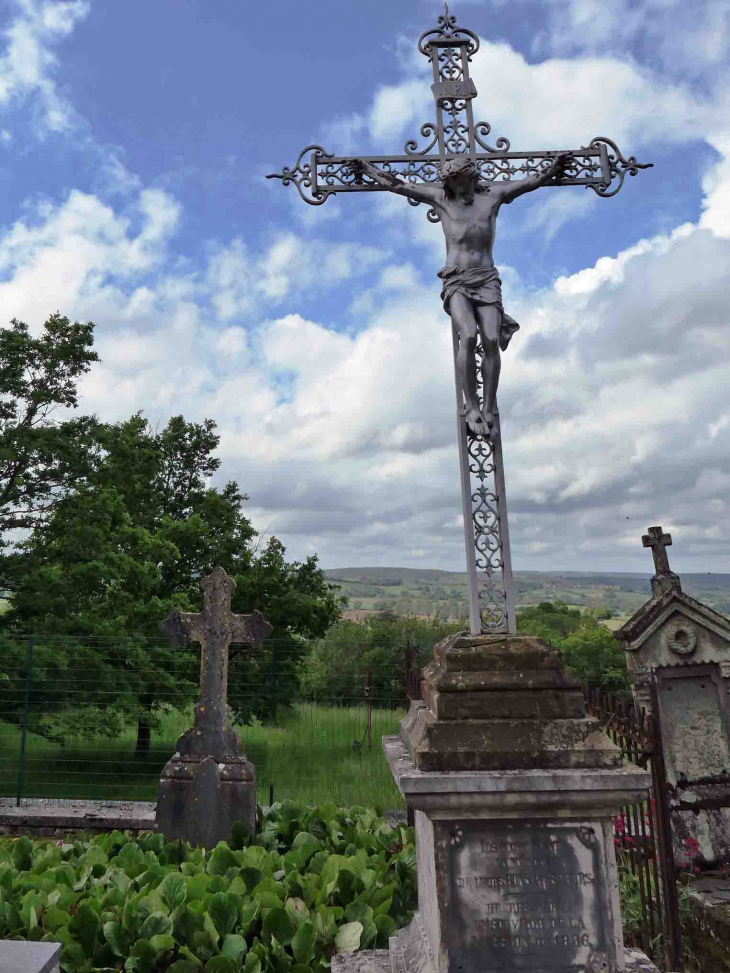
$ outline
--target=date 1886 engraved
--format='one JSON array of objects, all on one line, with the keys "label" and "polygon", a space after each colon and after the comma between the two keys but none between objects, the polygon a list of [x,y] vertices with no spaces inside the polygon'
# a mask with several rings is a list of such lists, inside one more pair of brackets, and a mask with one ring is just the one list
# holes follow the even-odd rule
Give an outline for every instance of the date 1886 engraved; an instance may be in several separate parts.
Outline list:
[{"label": "date 1886 engraved", "polygon": [[[596,960],[605,956],[608,947],[605,930],[611,928],[605,899],[599,838],[591,827],[568,824],[543,825],[509,821],[490,821],[443,822],[446,883],[449,951],[463,958],[463,973],[514,973],[536,969],[551,973],[570,973],[595,967]],[[463,840],[456,845],[447,837],[457,827],[463,834]]]}]

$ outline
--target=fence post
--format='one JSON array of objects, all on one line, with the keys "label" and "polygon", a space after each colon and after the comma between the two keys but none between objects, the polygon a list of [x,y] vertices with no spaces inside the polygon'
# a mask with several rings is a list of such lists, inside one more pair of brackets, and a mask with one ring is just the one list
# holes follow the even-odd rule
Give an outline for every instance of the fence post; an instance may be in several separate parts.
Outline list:
[{"label": "fence post", "polygon": [[411,642],[411,638],[410,634],[406,634],[405,657],[405,688],[406,700],[408,700],[410,696],[411,684],[411,676],[414,654]]},{"label": "fence post", "polygon": [[365,695],[367,702],[367,735],[368,749],[372,749],[372,673],[367,673],[365,681]]},{"label": "fence post", "polygon": [[272,648],[270,671],[269,678],[269,686],[270,702],[269,706],[270,712],[270,719],[272,723],[276,723],[277,713],[277,697],[276,693],[277,685],[276,654],[276,642],[271,642]]},{"label": "fence post", "polygon": [[23,709],[22,726],[16,793],[16,806],[20,807],[23,794],[24,774],[24,762],[26,745],[28,714],[30,699],[30,686],[33,652],[35,640],[35,636],[30,636],[27,647],[25,669],[25,679]]}]

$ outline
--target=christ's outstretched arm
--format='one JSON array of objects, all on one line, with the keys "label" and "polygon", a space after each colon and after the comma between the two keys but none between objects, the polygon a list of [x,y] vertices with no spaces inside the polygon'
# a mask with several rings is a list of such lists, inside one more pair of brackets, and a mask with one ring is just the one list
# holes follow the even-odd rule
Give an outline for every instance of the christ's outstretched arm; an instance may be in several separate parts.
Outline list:
[{"label": "christ's outstretched arm", "polygon": [[355,158],[348,161],[348,166],[356,176],[366,175],[375,182],[392,192],[415,200],[433,205],[439,203],[443,197],[443,190],[438,186],[408,183],[399,178],[394,172],[384,172],[366,160]]},{"label": "christ's outstretched arm", "polygon": [[559,153],[555,158],[551,166],[537,177],[529,176],[519,181],[492,184],[499,190],[503,186],[505,187],[501,194],[502,203],[510,203],[519,196],[541,187],[562,174],[570,158],[570,153]]}]

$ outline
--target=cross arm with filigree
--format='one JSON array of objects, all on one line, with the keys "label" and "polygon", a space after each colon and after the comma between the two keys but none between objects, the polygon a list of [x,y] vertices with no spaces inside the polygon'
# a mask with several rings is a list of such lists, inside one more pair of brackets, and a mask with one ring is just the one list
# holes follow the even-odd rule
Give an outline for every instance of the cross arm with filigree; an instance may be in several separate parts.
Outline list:
[{"label": "cross arm with filigree", "polygon": [[[309,145],[300,152],[295,164],[267,177],[280,179],[285,187],[293,183],[304,201],[312,205],[321,205],[333,194],[353,192],[393,191],[393,183],[386,181],[393,176],[413,190],[407,194],[412,205],[429,201],[427,192],[418,197],[426,187],[440,187],[438,165],[448,159],[466,155],[473,159],[482,181],[500,184],[508,181],[516,185],[510,191],[511,198],[529,190],[525,180],[543,178],[553,165],[557,155],[565,156],[566,163],[558,177],[545,179],[544,184],[590,188],[603,198],[615,195],[622,187],[626,174],[635,176],[638,170],[651,167],[649,163],[639,164],[634,156],[626,158],[611,139],[600,135],[581,147],[556,150],[513,151],[507,138],[499,138],[493,146],[487,141],[492,130],[487,122],[474,123],[472,101],[478,92],[468,72],[472,56],[479,50],[479,39],[471,30],[457,26],[456,19],[445,5],[445,13],[439,17],[437,27],[424,33],[418,41],[419,51],[430,59],[434,79],[432,87],[437,120],[423,124],[419,133],[428,143],[421,149],[415,139],[406,141],[403,155],[380,155],[362,157],[369,170],[365,173],[353,166],[351,157],[333,155],[320,145]],[[437,222],[439,216],[429,211],[429,218]],[[380,172],[383,178],[376,178],[374,171]]]}]

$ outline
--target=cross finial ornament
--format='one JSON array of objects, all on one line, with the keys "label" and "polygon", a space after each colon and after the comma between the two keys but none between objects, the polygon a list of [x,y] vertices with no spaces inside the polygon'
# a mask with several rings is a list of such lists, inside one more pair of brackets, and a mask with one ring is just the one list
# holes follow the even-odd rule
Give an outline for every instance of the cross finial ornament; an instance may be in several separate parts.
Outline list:
[{"label": "cross finial ornament", "polygon": [[651,548],[654,562],[655,574],[650,581],[653,593],[658,596],[669,590],[681,590],[680,579],[670,569],[666,548],[672,545],[672,535],[664,532],[661,526],[648,527],[648,533],[642,536],[642,543],[644,547]]},{"label": "cross finial ornament", "polygon": [[249,615],[231,613],[231,596],[236,583],[221,567],[217,567],[199,582],[204,601],[203,612],[190,613],[175,609],[160,625],[161,630],[175,645],[197,640],[201,646],[200,697],[195,709],[195,724],[178,741],[177,748],[180,752],[216,755],[238,752],[240,743],[229,722],[227,698],[229,647],[232,642],[259,646],[274,630],[258,610]]}]

